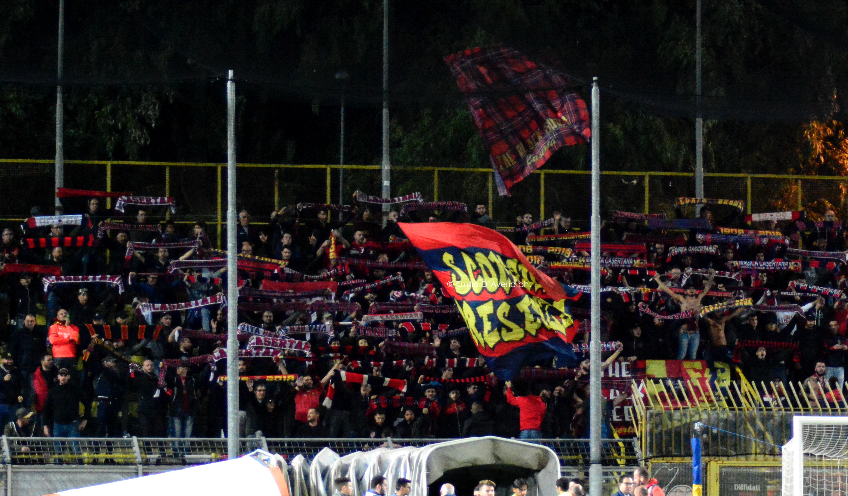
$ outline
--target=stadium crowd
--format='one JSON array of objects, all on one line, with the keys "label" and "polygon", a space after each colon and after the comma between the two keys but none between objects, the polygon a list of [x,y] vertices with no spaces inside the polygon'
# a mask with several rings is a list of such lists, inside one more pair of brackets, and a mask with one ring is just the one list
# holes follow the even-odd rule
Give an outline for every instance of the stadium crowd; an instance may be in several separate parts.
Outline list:
[{"label": "stadium crowd", "polygon": [[[203,221],[187,230],[164,215],[171,199],[123,196],[110,211],[105,208],[107,194],[69,191],[63,209],[44,217],[37,206],[23,226],[3,228],[0,244],[0,337],[3,343],[0,413],[7,435],[189,437],[219,437],[226,431],[226,312],[239,311],[239,406],[243,434],[271,437],[442,438],[489,435],[530,439],[588,437],[588,402],[605,401],[607,412],[628,398],[626,392],[608,400],[589,398],[587,360],[565,366],[547,358],[528,365],[512,382],[496,380],[476,348],[455,303],[407,240],[397,222],[466,222],[496,228],[484,205],[423,201],[415,195],[394,199],[383,223],[381,199],[357,194],[350,205],[300,204],[283,208],[258,223],[246,210],[238,214],[239,302],[226,302],[224,252],[214,249]],[[653,359],[700,359],[738,364],[748,380],[775,384],[771,391],[781,391],[787,381],[805,381],[809,402],[841,401],[846,350],[845,231],[830,209],[817,221],[794,212],[746,218],[733,202],[700,199],[707,203],[696,216],[692,202],[680,202],[675,220],[658,214],[610,213],[602,228],[602,341],[608,343],[604,365]],[[588,349],[589,233],[573,228],[570,217],[555,211],[553,218],[534,223],[531,213],[518,216],[514,227],[497,228],[525,252],[529,261],[563,285],[570,297],[569,311],[581,325],[574,343],[578,358]],[[788,395],[773,395],[769,400],[794,403]]]}]

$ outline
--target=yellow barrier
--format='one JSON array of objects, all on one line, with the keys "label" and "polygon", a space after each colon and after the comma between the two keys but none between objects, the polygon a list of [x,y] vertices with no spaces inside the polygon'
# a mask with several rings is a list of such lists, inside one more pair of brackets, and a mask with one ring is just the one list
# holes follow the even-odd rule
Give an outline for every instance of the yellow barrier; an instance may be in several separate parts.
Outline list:
[{"label": "yellow barrier", "polygon": [[[427,167],[397,166],[393,168],[393,196],[420,190],[428,201],[453,200],[467,202],[472,210],[476,203],[487,202],[491,214],[509,225],[517,214],[538,209],[539,218],[543,218],[558,210],[586,217],[584,196],[589,192],[590,171],[541,169],[517,186],[514,197],[502,198],[495,195],[491,169],[485,168]],[[136,190],[151,179],[156,181],[156,196],[173,196],[177,192],[193,191],[215,183],[215,207],[201,215],[213,218],[220,238],[223,221],[226,163],[183,162],[104,161],[66,160],[66,183],[82,189]],[[838,207],[845,206],[848,178],[836,176],[817,176],[762,174],[730,174],[706,173],[707,196],[744,200],[747,213],[774,210],[779,192],[781,209],[798,209],[821,198]],[[379,165],[291,164],[240,163],[237,168],[249,177],[241,187],[252,193],[262,193],[262,208],[279,209],[284,196],[294,196],[282,186],[293,175],[297,176],[297,184],[310,186],[308,201],[337,202],[334,193],[339,171],[345,170],[345,188],[358,187],[373,194],[379,191]],[[672,209],[674,197],[693,195],[692,174],[680,172],[659,172],[602,171],[602,189],[605,193],[605,208],[651,213]],[[52,186],[52,160],[0,159],[0,176],[4,167],[16,170],[3,179],[12,182],[13,192],[16,178],[38,177],[45,187]],[[194,180],[194,174],[173,175],[176,170],[183,172],[186,168],[194,170],[208,169],[214,173],[203,182]],[[20,216],[12,217],[0,202],[0,220],[19,220]]]}]

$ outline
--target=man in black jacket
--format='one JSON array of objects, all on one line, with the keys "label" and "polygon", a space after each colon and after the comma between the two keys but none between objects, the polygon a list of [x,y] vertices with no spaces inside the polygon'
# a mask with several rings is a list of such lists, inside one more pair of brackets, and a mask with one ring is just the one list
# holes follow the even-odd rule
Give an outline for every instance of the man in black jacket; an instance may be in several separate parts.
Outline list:
[{"label": "man in black jacket", "polygon": [[309,408],[307,415],[307,422],[299,427],[296,433],[296,437],[301,438],[327,438],[327,432],[321,422],[320,414],[317,408]]},{"label": "man in black jacket", "polygon": [[8,349],[18,367],[22,377],[24,390],[24,399],[26,404],[30,404],[32,389],[32,377],[34,372],[38,367],[46,349],[47,331],[43,326],[37,326],[35,314],[27,314],[23,320],[23,327],[13,332],[11,336]]},{"label": "man in black jacket", "polygon": [[473,402],[471,408],[472,416],[465,421],[462,432],[462,437],[474,437],[492,435],[496,434],[496,424],[494,419],[485,410],[480,402]]},{"label": "man in black jacket", "polygon": [[48,437],[78,437],[87,424],[86,415],[80,416],[79,406],[83,401],[83,396],[79,389],[70,383],[70,374],[67,368],[61,368],[58,373],[58,384],[49,391],[43,412],[44,420],[44,434]]},{"label": "man in black jacket", "polygon": [[138,405],[137,409],[141,433],[141,437],[166,437],[166,430],[164,404],[165,393],[158,383],[158,377],[155,373],[154,362],[148,359],[143,362],[141,373],[136,373],[133,379],[133,386],[138,396]]},{"label": "man in black jacket", "polygon": [[188,374],[189,370],[187,365],[181,365],[177,367],[177,375],[171,382],[173,393],[171,397],[169,409],[170,431],[170,437],[181,438],[188,438],[192,436],[194,420],[197,404],[197,393],[194,378]]},{"label": "man in black jacket", "polygon": [[108,356],[102,360],[103,367],[94,384],[98,403],[97,414],[97,437],[120,437],[122,433],[119,415],[125,386],[123,376],[118,373],[115,356]]},{"label": "man in black jacket", "polygon": [[23,391],[23,381],[21,376],[16,367],[14,367],[14,361],[11,354],[5,353],[0,361],[0,414],[2,417],[3,426],[7,423],[15,420],[15,412],[19,404],[23,402],[22,389]]}]

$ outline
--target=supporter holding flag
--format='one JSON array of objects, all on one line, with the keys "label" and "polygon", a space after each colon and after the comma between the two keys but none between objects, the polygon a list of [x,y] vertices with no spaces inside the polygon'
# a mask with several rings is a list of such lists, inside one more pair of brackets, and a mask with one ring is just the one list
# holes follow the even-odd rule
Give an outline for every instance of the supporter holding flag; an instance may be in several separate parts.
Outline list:
[{"label": "supporter holding flag", "polygon": [[557,357],[559,365],[572,366],[577,362],[570,344],[578,326],[566,309],[566,294],[561,286],[531,265],[523,254],[505,237],[485,227],[469,224],[435,223],[413,224],[399,224],[427,265],[442,285],[445,293],[455,300],[478,350],[498,377],[505,380],[511,380],[523,366],[536,361]]}]

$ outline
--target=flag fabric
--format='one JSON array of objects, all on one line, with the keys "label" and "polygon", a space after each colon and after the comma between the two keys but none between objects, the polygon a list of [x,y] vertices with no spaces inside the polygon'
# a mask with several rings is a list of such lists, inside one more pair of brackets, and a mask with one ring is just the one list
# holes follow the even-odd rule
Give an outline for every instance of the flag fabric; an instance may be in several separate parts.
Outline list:
[{"label": "flag fabric", "polygon": [[534,62],[515,50],[504,47],[478,47],[447,56],[445,60],[456,80],[460,91],[466,95],[466,101],[490,155],[499,194],[508,195],[511,187],[542,166],[559,147],[588,143],[591,137],[590,118],[585,101],[570,88],[570,81],[567,76],[543,65]]},{"label": "flag fabric", "polygon": [[506,238],[491,229],[471,224],[433,223],[411,224],[401,223],[400,227],[417,250],[429,268],[442,284],[446,293],[455,300],[478,350],[498,377],[507,381],[515,376],[523,366],[541,360],[559,357],[558,366],[568,366],[577,362],[571,343],[578,326],[565,307],[568,296],[559,284],[533,267],[519,249]]}]

